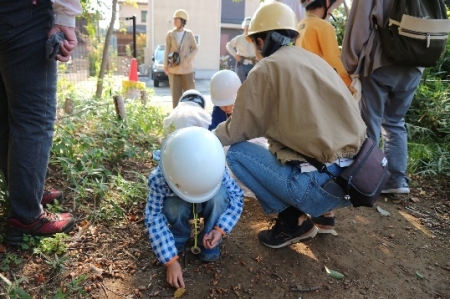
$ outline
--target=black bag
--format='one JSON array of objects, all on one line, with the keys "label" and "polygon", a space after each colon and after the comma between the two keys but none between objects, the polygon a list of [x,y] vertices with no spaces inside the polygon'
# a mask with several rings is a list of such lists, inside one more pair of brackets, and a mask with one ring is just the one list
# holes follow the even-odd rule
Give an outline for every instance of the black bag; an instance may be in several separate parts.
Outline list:
[{"label": "black bag", "polygon": [[186,31],[184,31],[178,50],[179,51],[169,53],[168,56],[168,61],[169,67],[175,67],[179,65],[180,63],[180,54],[179,54],[184,37],[186,33]]},{"label": "black bag", "polygon": [[168,63],[170,67],[174,67],[179,65],[180,63],[180,56],[178,52],[172,52],[168,54]]},{"label": "black bag", "polygon": [[384,54],[389,61],[394,64],[415,67],[429,67],[437,65],[438,61],[445,50],[450,28],[450,21],[447,16],[446,12],[446,8],[443,0],[394,0],[389,14],[389,18],[385,23],[383,27],[379,29],[382,49]]},{"label": "black bag", "polygon": [[[310,157],[305,157],[305,159],[322,173],[327,173],[332,179],[321,188],[338,197],[344,197],[350,200],[354,207],[364,206],[369,207],[373,207],[381,192],[385,186],[390,176],[387,166],[387,160],[384,154],[370,138],[367,138],[362,145],[352,164],[345,169],[340,175],[335,176],[328,171],[325,164],[321,163],[315,159]],[[335,187],[340,185],[340,189]]]}]

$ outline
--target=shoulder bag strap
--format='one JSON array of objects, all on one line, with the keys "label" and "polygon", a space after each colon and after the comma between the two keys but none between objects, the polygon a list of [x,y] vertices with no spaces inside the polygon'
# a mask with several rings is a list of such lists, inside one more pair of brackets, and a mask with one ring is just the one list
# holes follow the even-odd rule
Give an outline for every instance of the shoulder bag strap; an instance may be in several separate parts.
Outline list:
[{"label": "shoulder bag strap", "polygon": [[312,165],[321,173],[325,173],[329,175],[330,177],[334,179],[336,177],[330,172],[329,172],[326,165],[320,162],[316,159],[308,156],[302,155],[305,159],[306,161]]},{"label": "shoulder bag strap", "polygon": [[180,42],[178,52],[180,52],[183,40],[184,40],[184,37],[186,33],[186,31],[184,31],[182,38]]}]

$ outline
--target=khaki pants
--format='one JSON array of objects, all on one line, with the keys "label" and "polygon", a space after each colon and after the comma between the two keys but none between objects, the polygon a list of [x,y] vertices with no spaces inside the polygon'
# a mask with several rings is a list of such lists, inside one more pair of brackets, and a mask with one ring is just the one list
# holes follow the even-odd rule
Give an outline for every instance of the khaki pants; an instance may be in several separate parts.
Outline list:
[{"label": "khaki pants", "polygon": [[173,106],[174,109],[178,104],[179,100],[182,95],[183,92],[190,89],[195,89],[194,72],[187,74],[175,74],[169,73],[169,82],[171,91]]}]

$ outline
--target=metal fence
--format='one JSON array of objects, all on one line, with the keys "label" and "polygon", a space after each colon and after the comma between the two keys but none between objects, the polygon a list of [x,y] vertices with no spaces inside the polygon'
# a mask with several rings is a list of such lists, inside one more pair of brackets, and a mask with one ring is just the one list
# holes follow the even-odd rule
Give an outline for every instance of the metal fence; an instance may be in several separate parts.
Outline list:
[{"label": "metal fence", "polygon": [[[95,85],[91,83],[96,81],[101,63],[103,49],[106,33],[106,29],[97,29],[97,37],[88,37],[84,28],[85,24],[77,24],[77,32],[78,44],[73,53],[68,63],[58,63],[58,79],[67,81],[72,83],[78,88],[93,89]],[[110,41],[106,67],[106,72],[118,76],[128,76],[128,72],[131,59],[133,56],[133,33],[131,20],[120,20],[121,25],[119,30],[114,31]],[[137,28],[137,51],[138,63],[143,63],[144,57],[144,48],[146,43],[145,28]]]}]

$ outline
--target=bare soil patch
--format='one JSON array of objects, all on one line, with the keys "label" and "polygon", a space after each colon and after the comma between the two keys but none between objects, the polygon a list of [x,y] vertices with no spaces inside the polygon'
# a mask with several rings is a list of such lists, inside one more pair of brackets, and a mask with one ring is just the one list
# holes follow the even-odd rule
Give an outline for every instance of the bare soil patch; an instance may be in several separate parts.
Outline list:
[{"label": "bare soil patch", "polygon": [[[391,215],[383,216],[374,208],[349,208],[338,210],[336,220],[338,236],[317,235],[314,239],[276,250],[268,248],[259,243],[257,236],[259,231],[267,228],[270,217],[265,216],[256,200],[246,198],[242,217],[236,228],[222,243],[220,261],[208,264],[202,263],[188,251],[180,260],[183,266],[187,288],[183,298],[404,298],[450,298],[450,178],[413,177],[412,193],[398,204],[382,196],[376,203]],[[158,263],[151,249],[143,224],[144,203],[127,210],[127,222],[121,225],[114,225],[106,221],[90,222],[83,218],[87,215],[77,215],[80,220],[69,241],[64,270],[57,272],[44,260],[27,250],[0,244],[0,260],[13,253],[21,256],[23,261],[20,265],[14,265],[2,274],[12,281],[21,277],[28,277],[19,287],[37,298],[53,298],[59,287],[66,298],[172,298],[175,290],[166,284],[164,266]],[[344,274],[346,278],[339,280],[327,275],[324,266]],[[51,185],[65,187],[55,173],[48,178]],[[0,293],[5,292],[7,286],[1,281]],[[138,170],[147,174],[151,165]],[[73,206],[69,199],[65,204],[70,211]],[[70,198],[70,190],[65,188],[66,197]]]}]

